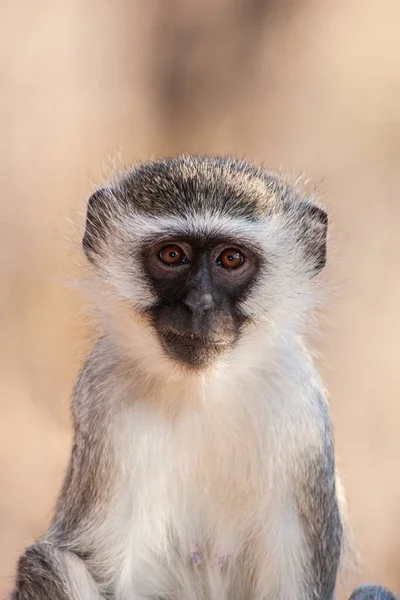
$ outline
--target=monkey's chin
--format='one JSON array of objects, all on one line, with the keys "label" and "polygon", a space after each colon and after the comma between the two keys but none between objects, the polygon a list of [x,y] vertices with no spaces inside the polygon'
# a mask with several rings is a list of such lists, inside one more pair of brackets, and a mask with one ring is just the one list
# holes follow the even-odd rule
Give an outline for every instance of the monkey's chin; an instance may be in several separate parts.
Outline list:
[{"label": "monkey's chin", "polygon": [[181,366],[194,371],[199,370],[203,370],[211,366],[218,361],[218,359],[229,352],[232,346],[231,342],[225,341],[213,340],[206,337],[183,335],[170,331],[160,333],[160,338],[162,346],[167,355]]}]

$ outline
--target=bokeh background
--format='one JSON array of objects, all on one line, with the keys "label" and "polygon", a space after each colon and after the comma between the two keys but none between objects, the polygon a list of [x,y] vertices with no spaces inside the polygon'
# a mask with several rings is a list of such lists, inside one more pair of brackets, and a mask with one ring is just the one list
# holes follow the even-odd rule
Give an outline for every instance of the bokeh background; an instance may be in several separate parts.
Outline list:
[{"label": "bokeh background", "polygon": [[380,581],[400,593],[400,353],[400,3],[396,0],[119,0],[2,0],[0,7],[0,473],[0,594],[10,589],[17,553],[46,527],[72,443],[69,416],[70,390],[91,335],[84,318],[85,300],[73,287],[79,259],[71,248],[79,235],[82,205],[112,164],[187,151],[235,154],[293,174],[304,173],[319,184],[331,217],[331,254],[326,276],[333,284],[323,323],[321,367],[331,396],[339,465],[347,491],[350,514],[363,562],[355,581]]}]

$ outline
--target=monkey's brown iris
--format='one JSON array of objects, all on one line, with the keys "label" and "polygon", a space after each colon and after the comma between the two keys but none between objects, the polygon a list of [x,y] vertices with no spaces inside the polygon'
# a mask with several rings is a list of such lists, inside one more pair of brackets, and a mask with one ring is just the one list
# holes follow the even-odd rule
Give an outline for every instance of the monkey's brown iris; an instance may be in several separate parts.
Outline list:
[{"label": "monkey's brown iris", "polygon": [[244,257],[242,253],[235,249],[225,249],[220,255],[217,262],[223,267],[227,269],[235,269],[241,266],[244,262]]},{"label": "monkey's brown iris", "polygon": [[167,265],[172,266],[178,266],[186,262],[187,258],[183,250],[179,246],[175,245],[169,245],[162,248],[159,253],[159,257],[162,262]]}]

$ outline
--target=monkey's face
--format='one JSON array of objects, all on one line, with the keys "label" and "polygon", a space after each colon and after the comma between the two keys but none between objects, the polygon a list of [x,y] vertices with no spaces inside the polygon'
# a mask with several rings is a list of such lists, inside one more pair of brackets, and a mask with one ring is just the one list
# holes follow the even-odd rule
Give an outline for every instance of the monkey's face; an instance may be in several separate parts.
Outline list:
[{"label": "monkey's face", "polygon": [[204,236],[167,236],[145,245],[140,255],[146,277],[157,300],[147,311],[162,346],[166,353],[179,362],[192,367],[201,367],[207,365],[220,355],[230,350],[239,337],[246,323],[247,316],[241,309],[241,302],[249,295],[261,266],[262,258],[257,250],[234,239],[212,238]]},{"label": "monkey's face", "polygon": [[298,198],[294,189],[275,176],[256,169],[242,162],[229,159],[182,157],[140,166],[125,176],[111,188],[99,190],[89,199],[83,247],[95,274],[97,302],[106,319],[107,333],[116,334],[126,353],[133,355],[147,372],[165,375],[175,370],[201,370],[221,360],[232,366],[263,354],[267,343],[275,343],[276,335],[285,340],[288,331],[297,333],[303,325],[305,315],[314,297],[312,279],[325,263],[326,213],[306,199]]}]

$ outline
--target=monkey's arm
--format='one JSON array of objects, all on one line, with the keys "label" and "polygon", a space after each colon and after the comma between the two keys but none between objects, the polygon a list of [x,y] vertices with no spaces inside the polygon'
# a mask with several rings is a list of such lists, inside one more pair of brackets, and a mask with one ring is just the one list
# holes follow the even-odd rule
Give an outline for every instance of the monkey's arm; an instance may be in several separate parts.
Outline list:
[{"label": "monkey's arm", "polygon": [[321,450],[314,450],[306,457],[301,462],[300,474],[297,499],[300,517],[302,521],[308,548],[308,585],[310,592],[309,600],[330,600],[334,598],[337,575],[341,556],[342,536],[343,531],[336,493],[333,450],[332,440],[328,437]]},{"label": "monkey's arm", "polygon": [[101,408],[97,407],[97,421],[93,423],[92,408],[93,403],[102,401],[101,396],[90,374],[90,366],[93,361],[93,356],[85,366],[76,386],[74,401],[74,418],[75,440],[67,472],[51,525],[44,537],[26,549],[18,562],[15,589],[11,596],[11,600],[98,600],[102,598],[99,588],[101,577],[98,554],[98,536],[99,524],[105,520],[112,477],[109,473],[111,469],[110,448],[106,445],[108,437],[105,433],[101,412]]},{"label": "monkey's arm", "polygon": [[44,538],[28,547],[18,561],[15,588],[9,600],[100,600],[102,595],[85,558],[91,554],[91,529],[88,514],[91,505],[87,496],[90,491],[79,463],[84,466],[85,461],[75,455],[78,451],[75,446],[67,475],[53,522]]},{"label": "monkey's arm", "polygon": [[82,439],[74,447],[68,471],[52,523],[48,531],[42,539],[28,547],[18,561],[15,588],[9,600],[101,600],[102,596],[87,563],[83,558],[91,555],[91,542],[90,511],[95,509],[95,500],[92,496],[93,489],[88,488],[89,483],[85,474],[87,470],[85,467],[88,457],[82,447]]},{"label": "monkey's arm", "polygon": [[71,552],[61,550],[47,542],[38,542],[27,548],[19,560],[18,565],[15,589],[11,595],[9,600],[100,600],[101,596],[96,584],[83,561]]},{"label": "monkey's arm", "polygon": [[[344,535],[340,512],[338,504],[334,466],[333,446],[330,429],[327,427],[325,446],[322,453],[316,453],[313,460],[305,461],[307,468],[304,479],[304,485],[300,489],[298,500],[301,517],[303,521],[310,551],[310,563],[309,567],[310,577],[309,585],[310,589],[310,600],[333,600],[335,596],[335,587],[341,555],[342,545]],[[373,585],[359,587],[354,591],[349,600],[397,600],[396,596],[384,587]]]}]

